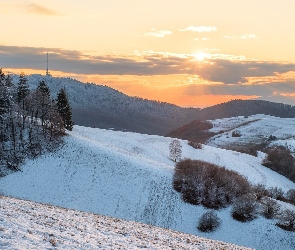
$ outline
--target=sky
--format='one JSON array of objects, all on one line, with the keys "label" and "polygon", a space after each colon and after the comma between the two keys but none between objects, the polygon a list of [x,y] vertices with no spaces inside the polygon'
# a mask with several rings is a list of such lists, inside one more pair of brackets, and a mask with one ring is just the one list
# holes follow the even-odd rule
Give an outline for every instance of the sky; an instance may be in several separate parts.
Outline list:
[{"label": "sky", "polygon": [[181,0],[151,0],[147,1],[133,0],[86,0],[82,1],[62,0],[0,0],[0,21],[1,25],[0,48],[0,67],[6,73],[10,72],[18,74],[22,71],[26,74],[36,73],[45,75],[47,51],[49,56],[49,69],[52,76],[60,76],[71,77],[84,82],[91,82],[109,86],[129,95],[172,103],[180,106],[203,107],[210,106],[235,99],[259,99],[295,105],[295,0],[289,0],[222,0]]}]

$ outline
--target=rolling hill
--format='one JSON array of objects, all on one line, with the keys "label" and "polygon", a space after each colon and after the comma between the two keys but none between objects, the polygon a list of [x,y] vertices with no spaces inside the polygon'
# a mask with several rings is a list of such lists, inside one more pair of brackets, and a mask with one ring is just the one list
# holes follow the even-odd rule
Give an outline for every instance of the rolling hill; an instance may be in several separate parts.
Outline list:
[{"label": "rolling hill", "polygon": [[[274,225],[276,220],[270,220],[260,217],[250,222],[244,223],[233,220],[230,214],[230,207],[216,212],[222,221],[221,227],[211,233],[200,233],[196,227],[199,218],[207,209],[200,206],[194,206],[183,202],[179,194],[173,190],[172,185],[174,162],[169,159],[169,145],[172,140],[171,138],[152,135],[148,135],[75,126],[73,131],[66,136],[64,146],[57,152],[48,154],[33,160],[27,160],[21,171],[0,179],[0,193],[11,196],[93,213],[108,216],[145,223],[182,232],[258,249],[294,249],[295,241],[292,232],[285,231]],[[295,184],[284,177],[261,165],[262,158],[214,147],[204,145],[202,149],[195,149],[189,146],[186,141],[181,141],[183,152],[181,157],[207,161],[236,171],[245,176],[253,184],[263,184],[267,187],[278,187],[285,191],[295,188]],[[277,122],[277,118],[268,117],[268,124],[274,126]],[[232,126],[233,122],[229,119],[222,122],[223,126]],[[243,118],[235,118],[237,123],[243,123]],[[258,131],[260,126],[257,122],[257,127],[251,128]]]}]

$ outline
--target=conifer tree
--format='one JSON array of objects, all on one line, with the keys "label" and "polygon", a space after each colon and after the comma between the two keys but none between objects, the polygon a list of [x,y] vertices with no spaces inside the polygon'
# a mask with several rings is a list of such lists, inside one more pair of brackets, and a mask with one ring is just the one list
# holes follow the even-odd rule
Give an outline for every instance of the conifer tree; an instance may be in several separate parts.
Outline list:
[{"label": "conifer tree", "polygon": [[37,88],[37,102],[41,112],[41,117],[42,125],[44,125],[45,119],[48,118],[49,107],[51,102],[50,97],[50,90],[48,86],[46,84],[44,80],[42,80],[39,84]]},{"label": "conifer tree", "polygon": [[8,87],[6,85],[5,77],[4,72],[3,74],[1,67],[0,70],[0,117],[1,119],[2,115],[8,112],[9,104],[9,100]]},{"label": "conifer tree", "polygon": [[29,88],[28,81],[24,73],[22,71],[19,77],[18,85],[17,90],[17,99],[18,103],[22,102],[29,93]]},{"label": "conifer tree", "polygon": [[64,127],[69,130],[71,131],[73,127],[72,117],[72,113],[70,105],[65,91],[63,87],[59,92],[57,98],[57,105],[58,111],[64,123]]},{"label": "conifer tree", "polygon": [[50,97],[50,90],[48,86],[46,84],[44,80],[42,80],[39,84],[37,88],[37,90],[41,92],[42,94],[42,95]]}]

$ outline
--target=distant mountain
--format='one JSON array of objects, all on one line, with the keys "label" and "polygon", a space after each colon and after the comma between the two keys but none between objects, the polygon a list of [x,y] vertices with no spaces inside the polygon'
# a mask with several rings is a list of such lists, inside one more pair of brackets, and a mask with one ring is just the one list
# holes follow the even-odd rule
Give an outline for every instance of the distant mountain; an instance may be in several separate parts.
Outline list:
[{"label": "distant mountain", "polygon": [[202,109],[198,114],[198,120],[218,119],[239,116],[247,116],[259,114],[269,115],[284,118],[291,118],[295,117],[295,106],[293,106],[281,103],[277,103],[261,100],[233,100],[228,102],[220,104],[215,105],[207,108]]},{"label": "distant mountain", "polygon": [[[44,79],[49,87],[53,96],[56,96],[61,87],[65,87],[70,102],[72,107],[74,123],[78,125],[101,128],[136,132],[148,134],[153,134],[164,135],[170,131],[194,120],[198,117],[198,113],[200,109],[192,108],[182,108],[175,105],[157,101],[153,101],[136,97],[131,97],[107,86],[100,85],[89,83],[85,83],[69,78],[51,77],[47,77],[40,75],[29,75],[28,80],[31,88],[34,89],[38,86],[39,82]],[[14,82],[18,82],[18,76],[14,76]]]}]

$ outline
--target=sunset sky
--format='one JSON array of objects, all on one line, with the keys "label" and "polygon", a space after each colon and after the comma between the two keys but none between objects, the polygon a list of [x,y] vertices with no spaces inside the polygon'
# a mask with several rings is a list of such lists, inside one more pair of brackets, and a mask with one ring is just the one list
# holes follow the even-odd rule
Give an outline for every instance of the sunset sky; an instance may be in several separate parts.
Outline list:
[{"label": "sunset sky", "polygon": [[5,73],[10,72],[19,74],[22,70],[27,74],[36,73],[45,75],[46,65],[46,53],[49,52],[49,68],[52,75],[72,77],[81,81],[107,85],[129,95],[168,102],[183,106],[205,107],[234,99],[260,99],[286,103],[295,105],[295,0],[221,0],[151,0],[147,1],[135,0],[86,0],[82,1],[64,0],[0,0],[0,21],[1,25],[0,48],[0,66]]}]

